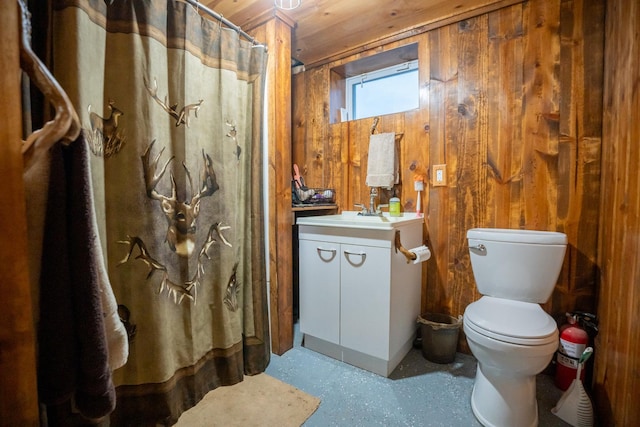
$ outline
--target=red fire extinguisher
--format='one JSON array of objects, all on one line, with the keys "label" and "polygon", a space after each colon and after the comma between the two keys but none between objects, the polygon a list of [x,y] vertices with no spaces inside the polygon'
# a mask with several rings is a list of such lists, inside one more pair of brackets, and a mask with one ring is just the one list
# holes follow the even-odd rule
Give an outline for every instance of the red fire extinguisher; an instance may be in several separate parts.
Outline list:
[{"label": "red fire extinguisher", "polygon": [[[567,390],[571,383],[576,378],[579,360],[585,349],[590,344],[590,340],[597,332],[597,318],[592,314],[580,312],[566,313],[568,323],[560,327],[560,341],[558,351],[557,350],[555,381],[556,386],[562,390]],[[581,369],[581,380],[584,380],[585,369]]]}]

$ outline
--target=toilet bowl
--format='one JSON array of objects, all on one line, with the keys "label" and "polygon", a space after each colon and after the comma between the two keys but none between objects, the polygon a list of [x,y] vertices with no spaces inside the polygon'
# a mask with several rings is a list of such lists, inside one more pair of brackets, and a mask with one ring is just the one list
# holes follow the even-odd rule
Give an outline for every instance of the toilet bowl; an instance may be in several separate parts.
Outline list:
[{"label": "toilet bowl", "polygon": [[558,332],[555,320],[538,305],[547,301],[551,294],[562,266],[567,240],[563,233],[520,230],[492,229],[472,229],[467,233],[474,276],[478,289],[483,296],[465,309],[463,327],[470,350],[478,362],[471,402],[474,415],[485,426],[529,427],[538,425],[538,411],[536,397],[536,375],[544,370],[553,357],[558,345]]},{"label": "toilet bowl", "polygon": [[537,304],[483,296],[481,299],[469,305],[465,311],[463,322],[463,328],[471,351],[478,361],[478,365],[471,402],[474,414],[484,426],[534,426],[538,424],[535,378],[550,362],[558,345],[558,332],[555,321]]}]

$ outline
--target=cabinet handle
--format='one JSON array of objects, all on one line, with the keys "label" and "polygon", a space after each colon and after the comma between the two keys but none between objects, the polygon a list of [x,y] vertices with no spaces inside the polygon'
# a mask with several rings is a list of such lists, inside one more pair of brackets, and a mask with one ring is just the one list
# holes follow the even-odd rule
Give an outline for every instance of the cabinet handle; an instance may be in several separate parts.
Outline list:
[{"label": "cabinet handle", "polygon": [[[316,249],[320,258],[324,261],[329,262],[334,259],[337,253],[337,249],[328,249],[320,247],[317,247]],[[327,259],[323,257],[323,252],[327,252],[331,254],[330,255]]]},{"label": "cabinet handle", "polygon": [[347,255],[358,255],[364,257],[366,257],[366,253],[364,252],[354,252],[346,250],[343,252]]},{"label": "cabinet handle", "polygon": [[335,250],[337,249],[329,249],[318,247],[316,248],[318,252],[318,253],[325,252],[330,252],[335,255],[337,251]]},{"label": "cabinet handle", "polygon": [[[358,267],[364,264],[367,254],[364,252],[353,252],[346,250],[344,250],[344,254],[347,261],[351,264],[356,267]],[[359,256],[361,257],[361,261],[359,263],[355,263],[350,260],[349,255]]]}]

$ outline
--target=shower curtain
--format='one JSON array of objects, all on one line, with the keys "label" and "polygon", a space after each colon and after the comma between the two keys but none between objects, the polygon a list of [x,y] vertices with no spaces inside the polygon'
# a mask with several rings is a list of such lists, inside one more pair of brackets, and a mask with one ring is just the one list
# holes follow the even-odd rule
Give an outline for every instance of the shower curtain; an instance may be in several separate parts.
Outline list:
[{"label": "shower curtain", "polygon": [[53,72],[75,105],[81,119],[84,137],[91,151],[91,165],[97,217],[104,254],[119,313],[129,332],[130,346],[128,362],[113,374],[117,397],[116,409],[111,415],[111,425],[172,425],[183,411],[195,405],[210,389],[242,381],[243,375],[263,372],[270,360],[269,346],[262,199],[262,116],[266,49],[239,38],[238,33],[199,15],[195,8],[177,0],[53,0]]}]

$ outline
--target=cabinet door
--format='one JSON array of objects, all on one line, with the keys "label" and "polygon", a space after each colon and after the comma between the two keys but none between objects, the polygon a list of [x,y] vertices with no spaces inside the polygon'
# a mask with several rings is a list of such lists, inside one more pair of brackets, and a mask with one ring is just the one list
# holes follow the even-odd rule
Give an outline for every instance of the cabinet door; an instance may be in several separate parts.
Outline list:
[{"label": "cabinet door", "polygon": [[387,360],[389,355],[390,282],[390,250],[386,248],[346,245],[342,244],[341,250],[341,346]]},{"label": "cabinet door", "polygon": [[300,261],[299,266],[299,284],[300,290],[299,299],[300,321],[300,331],[332,343],[339,344],[340,338],[340,244],[300,239],[299,244]]}]

